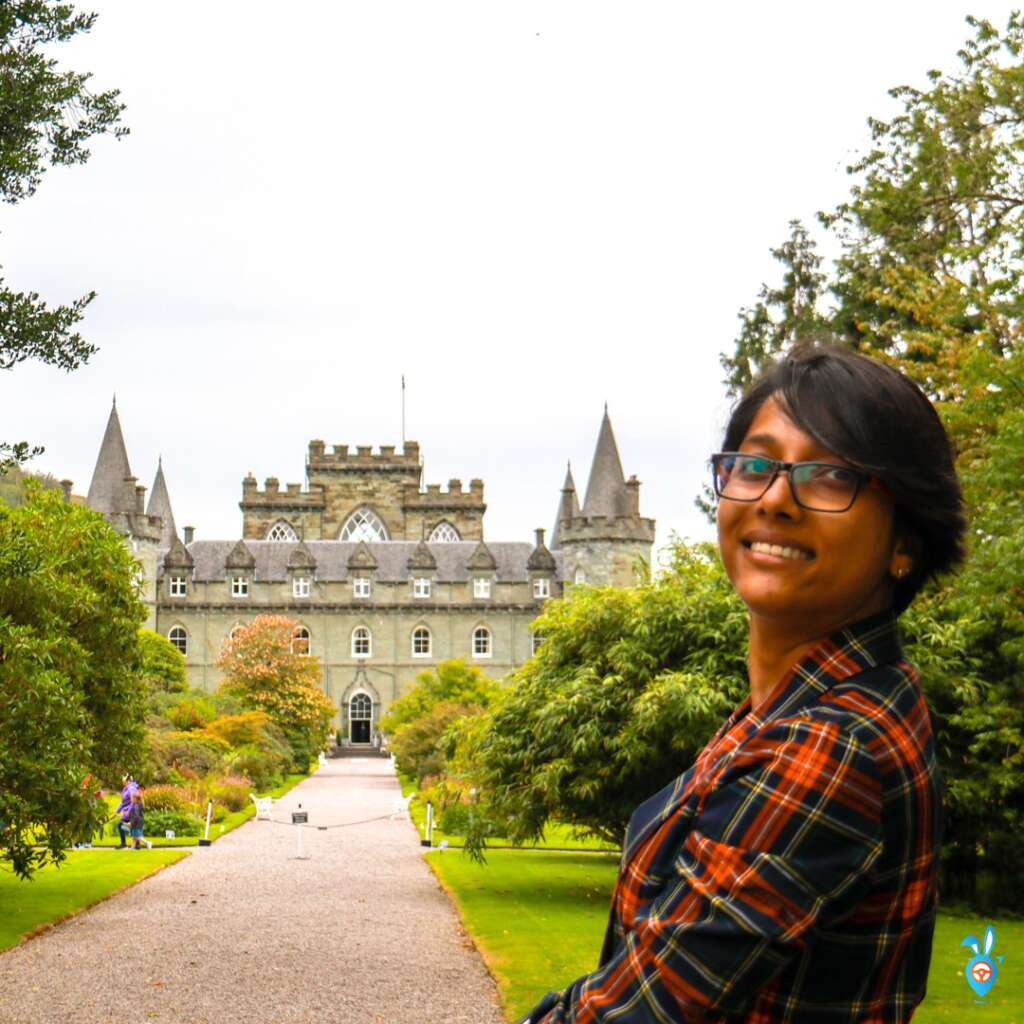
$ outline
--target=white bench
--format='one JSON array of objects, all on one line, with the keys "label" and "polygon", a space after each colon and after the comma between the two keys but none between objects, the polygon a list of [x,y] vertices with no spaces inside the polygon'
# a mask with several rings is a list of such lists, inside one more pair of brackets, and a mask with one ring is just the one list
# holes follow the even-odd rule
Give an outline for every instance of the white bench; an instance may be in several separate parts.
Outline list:
[{"label": "white bench", "polygon": [[253,801],[256,807],[256,819],[272,820],[273,797],[260,797],[250,794],[250,797]]},{"label": "white bench", "polygon": [[416,793],[414,792],[405,797],[397,799],[394,806],[394,810],[391,816],[391,820],[409,816],[409,807]]},{"label": "white bench", "polygon": [[320,767],[327,766],[327,757],[325,753],[321,752],[318,756],[318,762]]}]

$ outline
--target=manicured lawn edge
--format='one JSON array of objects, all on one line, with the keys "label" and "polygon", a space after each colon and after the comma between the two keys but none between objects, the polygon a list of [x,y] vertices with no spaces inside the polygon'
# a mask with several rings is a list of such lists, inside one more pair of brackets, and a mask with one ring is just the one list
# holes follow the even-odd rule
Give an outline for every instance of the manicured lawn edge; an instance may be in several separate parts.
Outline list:
[{"label": "manicured lawn edge", "polygon": [[[67,921],[152,877],[189,856],[190,850],[167,850],[166,853],[172,857],[164,863],[155,865],[151,870],[137,878],[115,888],[96,898],[55,917],[38,923],[19,935],[13,942],[0,946],[0,956],[12,949],[35,938],[61,923]],[[89,854],[89,850],[75,852]],[[32,881],[21,884],[31,885]]]}]

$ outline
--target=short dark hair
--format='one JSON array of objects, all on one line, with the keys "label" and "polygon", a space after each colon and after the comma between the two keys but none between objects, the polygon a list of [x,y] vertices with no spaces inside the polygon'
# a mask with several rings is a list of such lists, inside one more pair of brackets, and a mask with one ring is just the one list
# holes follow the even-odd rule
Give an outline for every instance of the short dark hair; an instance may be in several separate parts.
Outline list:
[{"label": "short dark hair", "polygon": [[726,451],[738,451],[761,405],[775,395],[793,421],[813,439],[854,467],[875,476],[895,501],[895,524],[914,547],[912,569],[906,577],[894,583],[893,611],[898,614],[906,608],[928,580],[956,567],[965,557],[966,518],[950,440],[934,407],[918,386],[897,369],[849,349],[831,344],[801,343],[762,370],[732,410],[722,448]]}]

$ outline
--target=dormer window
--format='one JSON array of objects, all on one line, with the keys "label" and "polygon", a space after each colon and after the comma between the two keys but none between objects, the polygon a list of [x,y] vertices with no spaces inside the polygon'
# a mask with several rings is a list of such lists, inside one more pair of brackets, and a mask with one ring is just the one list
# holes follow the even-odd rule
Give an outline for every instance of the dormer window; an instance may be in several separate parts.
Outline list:
[{"label": "dormer window", "polygon": [[427,578],[413,578],[413,598],[431,598],[431,579]]},{"label": "dormer window", "polygon": [[249,595],[249,580],[247,576],[233,576],[231,582],[231,593],[232,597],[241,598],[247,598]]},{"label": "dormer window", "polygon": [[475,599],[489,599],[491,596],[491,579],[484,577],[475,577],[473,581],[473,594]]},{"label": "dormer window", "polygon": [[292,592],[294,598],[309,598],[311,590],[311,579],[307,576],[295,576],[292,581]]},{"label": "dormer window", "polygon": [[533,594],[535,599],[545,599],[551,596],[550,580],[546,578],[538,578],[533,580]]},{"label": "dormer window", "polygon": [[353,584],[353,597],[358,598],[369,598],[371,595],[371,580],[367,577],[355,577],[352,582]]},{"label": "dormer window", "polygon": [[183,576],[171,576],[169,579],[169,596],[174,597],[183,597],[187,596],[187,577]]}]

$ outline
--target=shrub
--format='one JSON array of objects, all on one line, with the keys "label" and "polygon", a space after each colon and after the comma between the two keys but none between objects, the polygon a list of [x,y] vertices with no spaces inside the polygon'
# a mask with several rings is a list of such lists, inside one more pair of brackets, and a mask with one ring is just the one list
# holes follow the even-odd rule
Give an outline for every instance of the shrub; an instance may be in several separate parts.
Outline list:
[{"label": "shrub", "polygon": [[231,750],[226,743],[211,736],[200,736],[186,732],[171,732],[167,733],[148,733],[147,740],[149,755],[148,771],[142,773],[142,781],[149,783],[179,782],[183,778],[197,778],[220,770],[224,757]]},{"label": "shrub", "polygon": [[177,730],[190,731],[202,729],[216,718],[217,714],[215,707],[208,699],[198,696],[188,696],[166,710],[165,716]]},{"label": "shrub", "polygon": [[210,790],[211,797],[218,803],[222,805],[232,812],[237,812],[248,806],[253,787],[247,779],[240,782],[229,782],[225,780],[211,785]]},{"label": "shrub", "polygon": [[188,790],[184,787],[176,785],[156,785],[148,787],[144,790],[144,804],[147,815],[151,812],[166,811],[181,813],[188,813],[192,810],[194,803]]},{"label": "shrub", "polygon": [[470,806],[461,802],[450,804],[442,810],[438,819],[438,826],[441,831],[450,835],[464,835],[468,829],[470,812]]},{"label": "shrub", "polygon": [[145,815],[145,831],[150,834],[161,835],[167,830],[174,830],[177,836],[197,836],[203,834],[204,822],[198,816],[171,811],[147,811]]},{"label": "shrub", "polygon": [[256,710],[219,718],[210,722],[205,728],[204,733],[225,742],[232,747],[241,747],[246,745],[263,746],[267,744],[267,727],[269,723],[269,717],[265,712]]},{"label": "shrub", "polygon": [[286,765],[286,756],[276,750],[261,750],[252,746],[246,746],[233,753],[228,760],[233,770],[250,778],[255,789],[264,790],[273,788],[281,783]]}]

